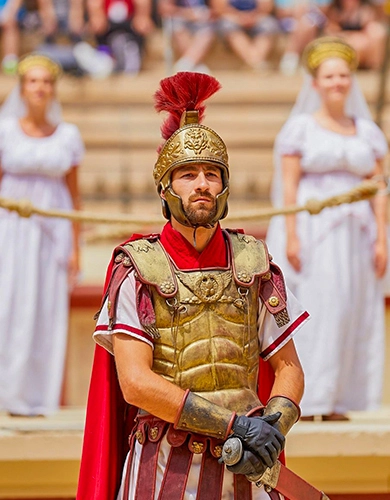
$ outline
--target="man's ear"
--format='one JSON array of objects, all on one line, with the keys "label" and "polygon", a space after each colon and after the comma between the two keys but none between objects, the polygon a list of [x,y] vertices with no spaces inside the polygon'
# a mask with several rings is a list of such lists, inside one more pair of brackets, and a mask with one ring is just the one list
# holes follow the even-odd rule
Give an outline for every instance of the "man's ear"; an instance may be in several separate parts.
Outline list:
[{"label": "man's ear", "polygon": [[160,196],[161,198],[166,201],[165,192],[164,188],[162,191],[161,189]]}]

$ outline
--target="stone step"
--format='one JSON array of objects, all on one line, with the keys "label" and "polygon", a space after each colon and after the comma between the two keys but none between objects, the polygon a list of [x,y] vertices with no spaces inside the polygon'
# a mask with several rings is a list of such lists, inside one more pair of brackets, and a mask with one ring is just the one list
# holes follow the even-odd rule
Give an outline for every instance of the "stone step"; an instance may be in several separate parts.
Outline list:
[{"label": "stone step", "polygon": [[[61,78],[58,85],[58,96],[60,101],[65,107],[69,105],[90,105],[113,104],[121,107],[128,104],[145,104],[152,107],[153,96],[158,86],[160,79],[166,76],[164,68],[157,67],[142,72],[134,77],[123,74],[113,75],[103,80],[92,79],[88,77],[77,78],[66,75]],[[260,75],[249,70],[234,71],[230,70],[219,70],[214,72],[214,76],[220,81],[222,88],[216,95],[210,98],[209,102],[240,105],[261,103],[262,104],[292,104],[301,88],[303,78],[301,74],[287,77],[280,74],[276,71],[266,75]],[[359,82],[366,97],[370,103],[374,103],[377,97],[379,81],[379,75],[375,72],[360,71],[357,75]],[[14,86],[17,79],[0,75],[0,103]],[[386,96],[388,103],[390,98]]]},{"label": "stone step", "polygon": [[[127,193],[131,196],[150,194],[155,195],[155,187],[152,175],[152,169],[157,157],[157,153],[154,149],[139,151],[134,151],[130,149],[106,148],[101,150],[95,149],[88,149],[79,171],[79,176],[82,193],[86,198],[99,193],[102,197],[120,193]],[[272,151],[254,150],[247,148],[232,148],[229,155],[232,180],[231,196],[235,197],[255,195],[266,196],[269,190],[273,168]]]}]

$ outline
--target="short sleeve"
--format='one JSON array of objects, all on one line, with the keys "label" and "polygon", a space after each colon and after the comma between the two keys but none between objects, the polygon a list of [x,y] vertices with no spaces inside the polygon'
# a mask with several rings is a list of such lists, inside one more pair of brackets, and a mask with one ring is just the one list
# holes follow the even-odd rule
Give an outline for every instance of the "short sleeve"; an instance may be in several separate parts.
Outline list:
[{"label": "short sleeve", "polygon": [[308,119],[309,115],[302,114],[291,118],[285,123],[278,135],[276,141],[276,145],[278,152],[281,156],[286,155],[296,155],[302,156],[303,147],[307,126]]},{"label": "short sleeve", "polygon": [[367,141],[371,146],[376,159],[381,159],[387,154],[388,150],[388,146],[386,138],[384,134],[381,130],[376,123],[370,120],[362,120],[362,125],[363,133]]},{"label": "short sleeve", "polygon": [[145,342],[153,348],[153,340],[151,336],[145,332],[140,323],[136,307],[136,298],[134,272],[130,272],[120,288],[117,301],[116,320],[111,330],[108,329],[109,322],[107,306],[107,299],[104,303],[99,315],[96,325],[95,331],[93,335],[94,340],[113,355],[112,339],[112,335],[118,333],[123,333]]},{"label": "short sleeve", "polygon": [[260,301],[260,325],[259,329],[260,349],[260,355],[266,361],[282,348],[298,331],[309,319],[309,313],[304,310],[296,298],[288,288],[286,288],[287,294],[287,309],[290,321],[281,328],[278,327],[273,316]]},{"label": "short sleeve", "polygon": [[84,156],[85,152],[85,147],[79,130],[74,124],[69,124],[71,128],[70,131],[70,145],[72,153],[72,161],[71,163],[73,167],[80,164]]}]

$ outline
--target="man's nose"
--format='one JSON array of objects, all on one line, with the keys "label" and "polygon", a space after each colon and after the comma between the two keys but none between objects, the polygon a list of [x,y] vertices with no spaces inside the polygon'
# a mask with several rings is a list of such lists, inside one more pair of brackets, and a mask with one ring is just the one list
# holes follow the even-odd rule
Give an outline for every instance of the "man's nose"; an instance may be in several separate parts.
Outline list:
[{"label": "man's nose", "polygon": [[207,178],[204,172],[202,170],[198,175],[196,179],[196,189],[199,190],[203,190],[207,188],[208,190],[209,186],[209,183]]}]

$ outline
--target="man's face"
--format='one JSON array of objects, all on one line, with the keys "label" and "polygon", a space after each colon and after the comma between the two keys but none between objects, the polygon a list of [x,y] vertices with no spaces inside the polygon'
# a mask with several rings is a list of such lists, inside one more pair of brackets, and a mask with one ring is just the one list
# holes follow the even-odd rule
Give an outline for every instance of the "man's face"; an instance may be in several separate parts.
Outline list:
[{"label": "man's face", "polygon": [[194,163],[194,164],[183,166],[174,170],[171,177],[171,185],[174,192],[181,197],[185,214],[189,221],[193,225],[206,225],[215,217],[217,209],[216,202],[216,196],[223,191],[223,186],[221,169],[215,166],[203,163]]}]

